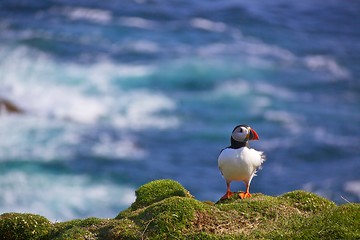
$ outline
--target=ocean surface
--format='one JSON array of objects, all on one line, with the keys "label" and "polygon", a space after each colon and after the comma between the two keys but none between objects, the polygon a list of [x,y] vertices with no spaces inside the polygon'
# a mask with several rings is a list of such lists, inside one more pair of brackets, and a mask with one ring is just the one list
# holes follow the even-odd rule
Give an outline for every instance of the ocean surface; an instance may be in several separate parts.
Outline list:
[{"label": "ocean surface", "polygon": [[[143,184],[156,179],[170,178],[180,182],[199,200],[217,201],[225,192],[226,186],[217,166],[217,158],[222,148],[228,146],[232,129],[236,124],[248,124],[259,133],[260,141],[251,141],[251,146],[266,153],[267,161],[252,183],[251,191],[275,196],[298,189],[314,192],[340,204],[360,201],[360,1],[276,0],[269,2],[222,0],[129,0],[87,1],[52,0],[42,1],[0,0],[0,97],[9,100],[24,110],[25,114],[1,114],[0,119],[0,213],[16,211],[40,214],[54,221],[90,217],[113,218],[135,200],[134,191]],[[232,191],[244,190],[244,183],[232,183]]]}]

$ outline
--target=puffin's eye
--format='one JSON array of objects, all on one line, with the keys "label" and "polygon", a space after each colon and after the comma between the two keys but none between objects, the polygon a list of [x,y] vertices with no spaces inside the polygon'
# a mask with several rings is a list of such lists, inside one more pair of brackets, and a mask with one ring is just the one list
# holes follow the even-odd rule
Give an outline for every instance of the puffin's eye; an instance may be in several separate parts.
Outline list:
[{"label": "puffin's eye", "polygon": [[243,130],[242,127],[240,127],[240,131],[242,134]]}]

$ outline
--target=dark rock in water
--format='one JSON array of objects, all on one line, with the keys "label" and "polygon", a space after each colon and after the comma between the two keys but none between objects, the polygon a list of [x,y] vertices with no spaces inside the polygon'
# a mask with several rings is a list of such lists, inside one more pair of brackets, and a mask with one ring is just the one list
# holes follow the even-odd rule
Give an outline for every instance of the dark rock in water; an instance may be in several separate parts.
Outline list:
[{"label": "dark rock in water", "polygon": [[360,239],[360,204],[352,203],[338,206],[334,203],[313,193],[298,190],[278,196],[268,196],[256,192],[251,198],[241,199],[235,193],[232,198],[216,203],[198,201],[178,182],[169,179],[150,182],[140,187],[136,192],[136,201],[127,209],[119,213],[115,219],[102,219],[96,218],[78,219],[52,224],[40,215],[9,213],[0,215],[0,240],[39,239],[68,239],[81,240],[85,239],[104,240],[127,239],[262,239]]},{"label": "dark rock in water", "polygon": [[13,103],[8,100],[4,99],[0,97],[0,115],[3,115],[9,113],[15,113],[20,114],[24,113],[24,111]]}]

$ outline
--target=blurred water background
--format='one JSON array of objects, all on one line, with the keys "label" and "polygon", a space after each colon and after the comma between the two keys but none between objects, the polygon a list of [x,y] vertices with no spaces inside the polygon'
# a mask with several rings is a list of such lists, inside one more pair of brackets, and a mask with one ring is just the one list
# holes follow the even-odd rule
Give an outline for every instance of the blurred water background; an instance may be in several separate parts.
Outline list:
[{"label": "blurred water background", "polygon": [[[229,145],[229,136],[234,126],[242,123],[251,125],[259,134],[260,141],[252,142],[252,147],[266,152],[267,162],[252,183],[252,191],[275,196],[298,188],[313,192],[339,203],[360,201],[360,1],[280,0],[269,1],[221,0],[135,0],[109,1],[82,0],[78,1],[60,0],[0,0],[0,97],[11,101],[24,110],[26,114],[1,114],[0,119],[0,213],[12,211],[38,213],[54,221],[60,221],[91,216],[109,218],[128,207],[135,199],[134,190],[143,184],[154,179],[169,178],[179,181],[198,199],[216,201],[224,194],[226,187],[217,167],[217,157],[221,149]],[[233,183],[232,191],[244,190],[243,183]]]}]

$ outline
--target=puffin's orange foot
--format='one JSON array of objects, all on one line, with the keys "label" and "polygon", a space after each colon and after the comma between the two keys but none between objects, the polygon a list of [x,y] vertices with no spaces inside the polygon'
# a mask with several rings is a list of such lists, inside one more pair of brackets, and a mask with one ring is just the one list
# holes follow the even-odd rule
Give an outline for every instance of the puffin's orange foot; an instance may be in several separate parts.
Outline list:
[{"label": "puffin's orange foot", "polygon": [[251,196],[252,195],[248,192],[241,192],[240,194],[239,192],[239,197],[242,199],[246,198],[250,198]]},{"label": "puffin's orange foot", "polygon": [[233,196],[233,192],[227,191],[229,192],[225,192],[227,193],[222,197],[221,198],[220,200],[224,200],[232,197]]}]

